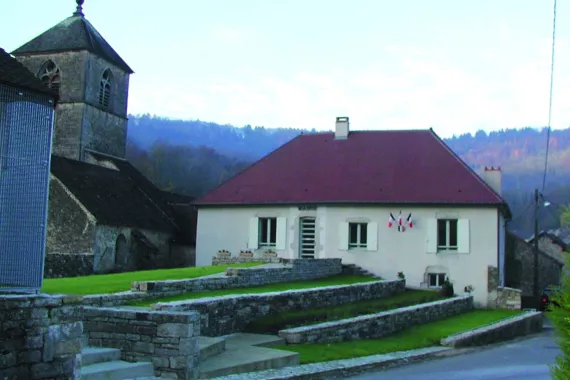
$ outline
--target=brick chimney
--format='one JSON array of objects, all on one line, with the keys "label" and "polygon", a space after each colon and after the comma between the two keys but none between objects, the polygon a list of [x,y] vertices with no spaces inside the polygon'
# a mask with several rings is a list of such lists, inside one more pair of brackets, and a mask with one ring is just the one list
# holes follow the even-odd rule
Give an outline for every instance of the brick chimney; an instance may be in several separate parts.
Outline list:
[{"label": "brick chimney", "polygon": [[335,139],[347,139],[349,134],[349,117],[336,117],[335,130]]},{"label": "brick chimney", "polygon": [[502,196],[502,174],[501,167],[492,167],[494,166],[488,167],[486,166],[484,169],[483,175],[482,177],[487,184],[497,193]]}]

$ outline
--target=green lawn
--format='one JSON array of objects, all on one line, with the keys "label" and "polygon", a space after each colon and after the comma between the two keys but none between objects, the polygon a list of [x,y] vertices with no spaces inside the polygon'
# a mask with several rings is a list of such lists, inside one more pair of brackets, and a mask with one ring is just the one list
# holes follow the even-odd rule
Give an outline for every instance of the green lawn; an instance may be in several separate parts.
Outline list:
[{"label": "green lawn", "polygon": [[44,280],[43,286],[41,290],[43,293],[54,294],[66,294],[83,295],[113,293],[130,290],[132,281],[152,281],[169,280],[190,279],[224,272],[229,267],[234,268],[251,267],[261,265],[260,263],[242,263],[244,264],[224,265],[167,269],[142,271],[80,277],[69,278],[49,279]]},{"label": "green lawn", "polygon": [[208,297],[243,294],[260,293],[277,292],[291,290],[305,289],[338,285],[347,285],[351,284],[378,281],[379,279],[370,277],[351,275],[338,275],[314,280],[272,284],[258,287],[240,288],[195,292],[189,293],[147,301],[137,302],[131,303],[131,305],[138,306],[148,306],[155,303],[162,302],[168,302],[197,299]]},{"label": "green lawn", "polygon": [[442,338],[504,319],[521,313],[521,311],[505,310],[476,310],[436,322],[415,326],[390,336],[378,339],[352,341],[330,344],[306,344],[277,346],[271,347],[299,353],[302,364],[351,358],[401,351],[410,350],[433,346],[439,346]]},{"label": "green lawn", "polygon": [[280,330],[292,327],[296,327],[330,321],[334,321],[347,318],[355,317],[361,315],[377,313],[382,311],[424,303],[443,299],[444,297],[437,292],[421,290],[409,290],[402,293],[386,298],[373,300],[359,301],[342,305],[337,307],[321,308],[290,312],[261,318],[254,321],[246,327],[246,332],[265,334],[276,334]]}]

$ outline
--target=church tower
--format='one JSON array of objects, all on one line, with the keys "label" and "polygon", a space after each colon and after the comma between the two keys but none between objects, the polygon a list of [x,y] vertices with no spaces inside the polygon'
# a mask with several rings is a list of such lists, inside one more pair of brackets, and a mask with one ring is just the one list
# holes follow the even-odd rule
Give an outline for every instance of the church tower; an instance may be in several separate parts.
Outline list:
[{"label": "church tower", "polygon": [[133,71],[106,41],[85,17],[82,8],[84,0],[77,0],[77,9],[71,16],[12,52],[19,61],[49,86],[59,91],[59,102],[56,108],[53,154],[76,160],[89,161],[88,150],[94,151],[122,158],[125,158],[128,119],[127,112],[129,78]]}]

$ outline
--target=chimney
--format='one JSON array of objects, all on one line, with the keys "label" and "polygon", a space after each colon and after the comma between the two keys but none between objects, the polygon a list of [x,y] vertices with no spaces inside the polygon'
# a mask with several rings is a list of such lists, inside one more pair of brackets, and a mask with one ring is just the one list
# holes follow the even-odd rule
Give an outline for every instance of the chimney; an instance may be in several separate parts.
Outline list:
[{"label": "chimney", "polygon": [[501,167],[492,167],[494,166],[488,167],[486,166],[484,169],[483,175],[482,177],[487,184],[497,193],[502,196],[502,174]]},{"label": "chimney", "polygon": [[336,117],[335,130],[335,139],[346,139],[348,138],[349,130],[349,117]]}]

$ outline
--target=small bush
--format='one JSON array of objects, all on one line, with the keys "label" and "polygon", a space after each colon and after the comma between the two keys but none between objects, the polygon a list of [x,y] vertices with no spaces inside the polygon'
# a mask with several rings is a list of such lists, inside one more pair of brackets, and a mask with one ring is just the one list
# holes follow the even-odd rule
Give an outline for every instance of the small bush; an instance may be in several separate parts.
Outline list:
[{"label": "small bush", "polygon": [[440,294],[444,297],[452,297],[454,294],[454,288],[452,283],[450,282],[449,278],[446,278],[446,279],[440,290]]},{"label": "small bush", "polygon": [[[551,366],[551,375],[554,380],[566,380],[570,379],[570,277],[563,271],[562,285],[559,292],[552,295],[552,301],[557,303],[560,306],[551,306],[548,315],[551,319],[557,333],[557,340],[562,353],[556,360],[556,365]],[[570,267],[570,260],[567,256],[566,261],[566,268]]]}]

